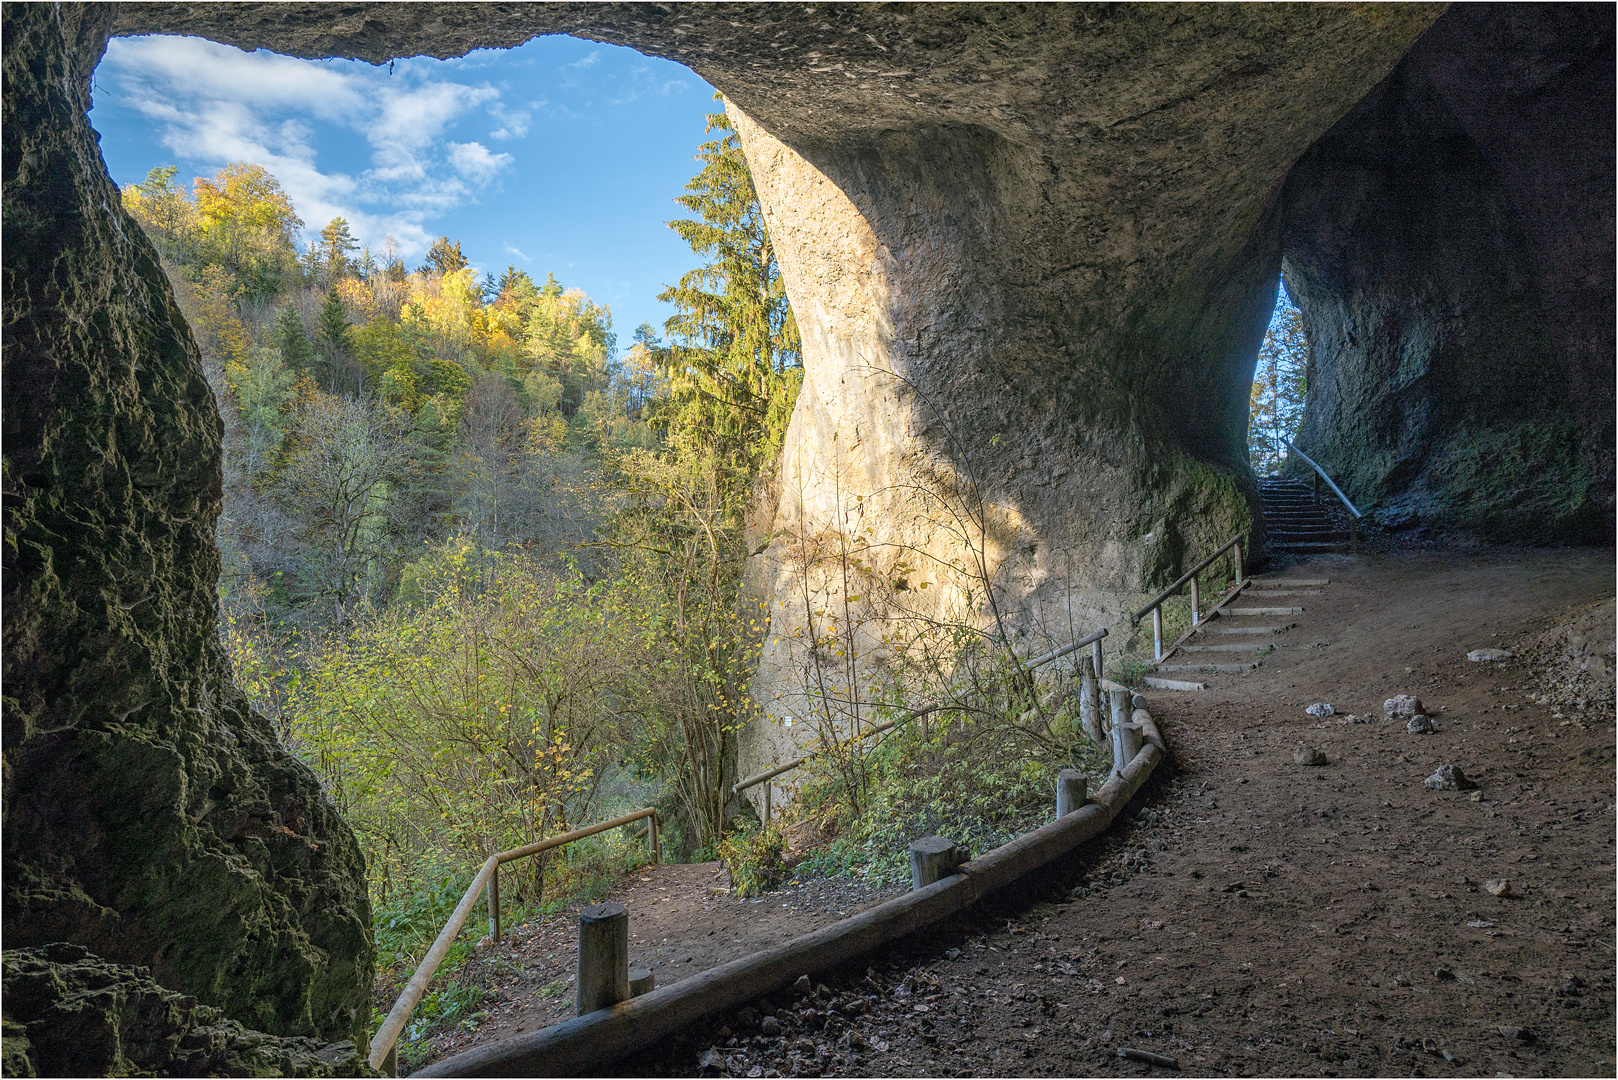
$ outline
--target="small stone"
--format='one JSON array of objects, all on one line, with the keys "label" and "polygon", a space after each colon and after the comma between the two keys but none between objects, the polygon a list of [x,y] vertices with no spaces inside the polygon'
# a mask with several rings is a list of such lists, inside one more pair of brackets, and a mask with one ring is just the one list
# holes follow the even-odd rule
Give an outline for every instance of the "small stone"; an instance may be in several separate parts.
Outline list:
[{"label": "small stone", "polygon": [[1501,898],[1509,898],[1516,895],[1508,879],[1492,879],[1485,882],[1485,888],[1491,895]]},{"label": "small stone", "polygon": [[804,1055],[812,1055],[816,1052],[817,1048],[815,1041],[807,1036],[799,1038],[793,1045],[793,1049],[797,1052]]},{"label": "small stone", "polygon": [[1477,662],[1496,662],[1511,659],[1514,654],[1508,650],[1496,648],[1485,648],[1468,652],[1466,657],[1468,661]]},{"label": "small stone", "polygon": [[1424,714],[1426,711],[1420,699],[1412,695],[1397,695],[1388,699],[1384,703],[1385,714],[1390,718],[1406,718],[1419,714]]},{"label": "small stone", "polygon": [[1439,967],[1434,970],[1434,978],[1440,981],[1451,981],[1455,980],[1456,976],[1454,972],[1447,968]]},{"label": "small stone", "polygon": [[1569,996],[1577,996],[1578,992],[1585,986],[1584,982],[1581,978],[1571,975],[1564,975],[1559,982],[1559,988],[1562,993]]},{"label": "small stone", "polygon": [[951,948],[946,950],[944,955],[949,960],[957,960],[961,954],[959,948]]},{"label": "small stone", "polygon": [[1406,728],[1407,732],[1413,734],[1425,734],[1433,732],[1435,728],[1431,718],[1423,714],[1418,714],[1408,719]]},{"label": "small stone", "polygon": [[1508,1039],[1530,1045],[1536,1041],[1536,1036],[1529,1028],[1513,1025],[1502,1025],[1497,1029],[1499,1034]]},{"label": "small stone", "polygon": [[1424,781],[1424,787],[1433,790],[1469,790],[1477,787],[1464,774],[1460,768],[1451,764],[1443,764]]},{"label": "small stone", "polygon": [[702,1056],[699,1063],[699,1070],[705,1073],[719,1073],[724,1071],[725,1065],[724,1056],[718,1048],[710,1048]]},{"label": "small stone", "polygon": [[1334,715],[1335,711],[1332,705],[1328,703],[1321,702],[1312,704],[1304,710],[1307,714],[1316,718],[1324,718]]},{"label": "small stone", "polygon": [[794,990],[802,996],[808,996],[812,991],[812,986],[810,978],[806,974],[800,976],[794,985]]},{"label": "small stone", "polygon": [[768,1037],[778,1037],[782,1031],[782,1024],[775,1016],[766,1016],[761,1021],[759,1026],[762,1034]]},{"label": "small stone", "polygon": [[1315,747],[1299,747],[1294,754],[1295,765],[1304,766],[1322,766],[1328,763],[1326,755],[1319,749]]}]

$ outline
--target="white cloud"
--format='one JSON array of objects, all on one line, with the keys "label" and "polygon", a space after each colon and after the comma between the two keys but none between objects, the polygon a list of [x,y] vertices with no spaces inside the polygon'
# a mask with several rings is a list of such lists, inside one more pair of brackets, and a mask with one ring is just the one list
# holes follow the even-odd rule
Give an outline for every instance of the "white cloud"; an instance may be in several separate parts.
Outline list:
[{"label": "white cloud", "polygon": [[[503,125],[491,138],[519,138],[527,132],[528,112],[506,112],[495,87],[452,82],[424,66],[403,65],[399,73],[294,59],[262,51],[250,53],[195,37],[113,38],[97,76],[101,94],[111,91],[163,129],[162,142],[184,160],[212,169],[240,159],[262,165],[281,182],[312,234],[334,216],[346,217],[360,241],[379,248],[385,235],[394,235],[407,258],[425,251],[436,234],[428,227],[432,219],[472,199],[480,188],[515,161],[511,155],[492,153],[480,143],[447,141],[447,132],[482,107]],[[316,124],[350,131],[370,147],[369,166],[354,175],[319,168]]]},{"label": "white cloud", "polygon": [[525,137],[529,129],[530,113],[526,111],[508,111],[500,102],[496,102],[489,108],[489,113],[501,125],[490,133],[491,138],[502,140],[519,139]]},{"label": "white cloud", "polygon": [[460,143],[447,143],[449,150],[449,161],[461,174],[481,183],[486,183],[507,166],[513,163],[514,159],[509,153],[493,154],[478,142]]},{"label": "white cloud", "polygon": [[508,242],[503,245],[503,250],[508,254],[516,258],[526,262],[531,261],[530,257],[526,255],[513,245]]}]

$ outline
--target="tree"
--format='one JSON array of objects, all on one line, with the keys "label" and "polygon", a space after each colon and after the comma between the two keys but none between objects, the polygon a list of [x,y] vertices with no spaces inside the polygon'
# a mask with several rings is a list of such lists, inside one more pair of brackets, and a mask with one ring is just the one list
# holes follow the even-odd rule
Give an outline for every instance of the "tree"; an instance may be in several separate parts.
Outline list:
[{"label": "tree", "polygon": [[304,224],[277,180],[260,166],[237,161],[224,167],[211,179],[199,177],[194,182],[194,201],[200,221],[200,261],[215,261],[233,275],[249,297],[270,297],[281,291],[296,270],[297,259],[295,237]]},{"label": "tree", "polygon": [[423,274],[435,273],[446,276],[467,267],[468,262],[461,250],[460,242],[451,242],[447,237],[441,236],[433,243],[419,272]]},{"label": "tree", "polygon": [[315,359],[313,347],[306,333],[302,319],[295,305],[289,304],[281,310],[275,325],[274,339],[282,359],[294,374],[301,374],[310,370]]},{"label": "tree", "polygon": [[322,230],[320,248],[324,281],[331,286],[348,271],[348,254],[360,247],[351,234],[349,223],[340,216],[332,219]]},{"label": "tree", "polygon": [[723,113],[709,115],[707,130],[724,132],[721,138],[701,144],[697,157],[705,166],[676,201],[698,217],[668,223],[708,263],[662,291],[657,299],[675,304],[678,312],[664,323],[672,344],[659,355],[670,385],[670,401],[661,418],[675,447],[711,447],[731,479],[747,482],[780,446],[802,376],[799,335],[740,141]]},{"label": "tree", "polygon": [[299,569],[302,585],[311,598],[325,598],[333,602],[335,621],[342,624],[352,604],[370,595],[385,577],[383,557],[405,531],[399,492],[415,472],[416,448],[410,437],[410,420],[398,411],[361,398],[315,392],[296,409],[291,437],[293,446],[280,477],[278,498],[297,521],[296,536],[302,547]]},{"label": "tree", "polygon": [[126,207],[165,255],[182,264],[186,261],[189,242],[200,223],[195,207],[184,190],[172,183],[178,171],[176,165],[153,167],[145,180],[122,190],[122,199]]},{"label": "tree", "polygon": [[1302,421],[1307,392],[1306,370],[1308,345],[1303,328],[1301,312],[1293,305],[1283,283],[1274,313],[1259,351],[1250,396],[1250,419],[1248,433],[1250,462],[1255,472],[1272,473],[1279,471],[1287,456],[1287,444],[1295,438]]},{"label": "tree", "polygon": [[328,289],[317,323],[317,335],[326,353],[328,385],[335,387],[341,375],[345,373],[352,352],[351,329],[338,289],[334,285]]}]

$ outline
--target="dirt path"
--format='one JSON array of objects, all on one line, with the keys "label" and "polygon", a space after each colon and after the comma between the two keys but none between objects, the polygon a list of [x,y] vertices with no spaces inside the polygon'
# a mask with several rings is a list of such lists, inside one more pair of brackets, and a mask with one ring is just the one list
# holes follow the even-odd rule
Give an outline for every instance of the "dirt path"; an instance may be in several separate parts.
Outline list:
[{"label": "dirt path", "polygon": [[[898,890],[877,890],[844,878],[791,883],[762,897],[742,901],[731,895],[729,876],[719,862],[648,867],[624,881],[606,900],[623,903],[628,911],[630,931],[630,968],[649,968],[660,987],[841,919],[895,894]],[[469,974],[492,991],[484,1006],[490,1014],[474,1032],[457,1028],[434,1039],[432,1061],[482,1043],[549,1026],[576,1016],[572,982],[577,950],[577,910],[571,910],[511,928],[506,940],[486,953]]]},{"label": "dirt path", "polygon": [[[1332,578],[1259,670],[1241,676],[1210,676],[1206,693],[1149,694],[1176,757],[1144,793],[1145,810],[1069,862],[971,914],[882,952],[810,993],[779,994],[614,1069],[621,1075],[1144,1075],[1159,1069],[1115,1056],[1120,1044],[1174,1057],[1188,1075],[1614,1075],[1614,725],[1610,704],[1580,711],[1533,699],[1540,674],[1529,662],[1467,663],[1468,649],[1524,646],[1574,610],[1604,598],[1611,644],[1612,550],[1320,557],[1286,573]],[[1384,698],[1415,693],[1440,720],[1439,731],[1420,736],[1381,716]],[[1447,762],[1479,781],[1481,793],[1427,790],[1422,781]],[[1323,749],[1327,766],[1295,765],[1299,746]],[[1320,721],[1303,710],[1314,701],[1331,702],[1339,714]],[[1508,879],[1511,895],[1492,896],[1485,882]]]}]

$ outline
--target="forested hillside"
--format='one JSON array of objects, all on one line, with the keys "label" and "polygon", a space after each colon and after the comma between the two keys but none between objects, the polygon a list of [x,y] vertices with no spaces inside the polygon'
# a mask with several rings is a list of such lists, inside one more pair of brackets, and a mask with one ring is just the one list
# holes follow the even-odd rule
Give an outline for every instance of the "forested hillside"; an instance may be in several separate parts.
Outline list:
[{"label": "forested hillside", "polygon": [[[184,189],[171,166],[124,190],[125,203],[153,240],[200,346],[225,425],[222,626],[240,684],[320,776],[362,837],[379,904],[489,853],[578,822],[614,799],[666,797],[675,848],[712,850],[724,825],[726,780],[756,633],[735,609],[745,489],[778,446],[799,380],[796,332],[736,137],[724,131],[699,149],[704,168],[679,200],[694,216],[671,223],[705,261],[663,295],[677,306],[666,344],[645,324],[622,350],[609,309],[548,275],[542,283],[513,266],[478,278],[457,242],[441,237],[418,266],[408,266],[390,237],[378,251],[359,245],[341,217],[301,245],[304,223],[274,177],[257,165],[236,162]],[[538,900],[543,870],[517,894]]]}]

